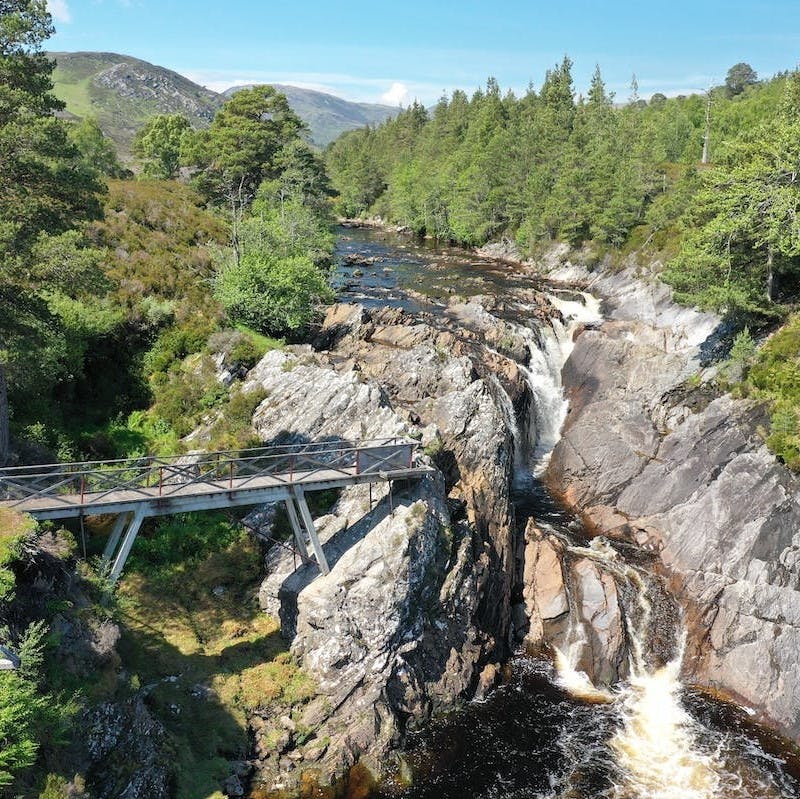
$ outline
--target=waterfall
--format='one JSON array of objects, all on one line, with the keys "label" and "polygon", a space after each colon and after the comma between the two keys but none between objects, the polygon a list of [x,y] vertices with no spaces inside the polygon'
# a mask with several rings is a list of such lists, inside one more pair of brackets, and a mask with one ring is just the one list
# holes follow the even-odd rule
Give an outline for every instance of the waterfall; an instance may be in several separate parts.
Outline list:
[{"label": "waterfall", "polygon": [[553,317],[550,329],[542,328],[536,333],[528,328],[523,328],[523,334],[527,342],[530,358],[527,366],[519,365],[520,370],[525,377],[533,399],[526,436],[526,443],[534,477],[541,475],[547,466],[551,452],[557,443],[568,411],[568,402],[564,396],[561,375],[562,369],[574,347],[573,335],[580,326],[601,323],[600,300],[587,293],[580,293],[581,299],[563,299],[557,295],[549,294],[548,299],[560,312],[564,321]]},{"label": "waterfall", "polygon": [[[658,663],[650,645],[652,629],[664,626],[665,618],[657,618],[652,597],[663,591],[657,579],[640,567],[626,563],[605,539],[595,538],[586,546],[567,546],[567,553],[572,556],[590,558],[615,578],[621,594],[628,596],[623,615],[629,647],[629,675],[623,682],[607,688],[595,686],[587,675],[575,669],[580,650],[567,645],[564,652],[556,651],[557,684],[571,695],[585,702],[608,704],[615,712],[618,724],[606,745],[612,761],[613,785],[602,799],[781,799],[786,796],[779,782],[782,778],[753,766],[770,757],[746,740],[740,730],[731,730],[721,735],[691,716],[683,702],[684,687],[680,677],[686,642],[686,632],[679,613],[673,650],[666,663]],[[581,632],[573,633],[570,628],[571,640],[580,643]],[[742,756],[743,751],[751,761],[747,763]]]},{"label": "waterfall", "polygon": [[[460,268],[456,256],[448,256],[447,269],[424,274],[424,258],[409,267],[408,255],[370,238],[370,255],[388,253],[394,272],[364,277],[351,284],[372,307],[386,305],[386,286],[411,289],[406,297],[392,304],[437,315],[447,324],[455,318],[473,329],[475,346],[486,345],[487,332],[513,333],[513,356],[527,385],[524,402],[512,401],[495,375],[485,378],[514,449],[514,500],[521,519],[530,511],[542,536],[558,539],[565,564],[563,585],[570,611],[547,621],[551,626],[547,633],[562,649],[555,652],[555,675],[550,662],[521,653],[509,666],[507,679],[481,703],[470,704],[428,729],[432,736],[422,748],[403,757],[416,784],[406,789],[394,784],[381,798],[446,799],[469,796],[538,799],[800,799],[800,780],[781,758],[784,748],[763,745],[742,714],[683,685],[680,679],[685,644],[682,619],[662,584],[637,561],[630,563],[606,539],[576,540],[577,522],[550,501],[537,477],[544,469],[568,413],[560,373],[573,348],[573,335],[579,326],[601,323],[600,302],[590,295],[550,286],[545,289],[561,317],[539,322],[541,309],[523,305],[530,293],[518,293],[504,280],[482,280],[482,269],[471,261]],[[611,685],[595,684],[583,670],[595,668],[602,623],[577,576],[569,571],[570,560],[592,559],[598,571],[613,578],[620,613],[614,617],[616,650],[612,669],[600,664],[605,676],[617,671]],[[482,283],[477,287],[501,301],[491,313],[480,303],[447,303],[446,295]],[[499,346],[496,357],[508,359],[511,347]],[[528,403],[528,410],[518,416],[514,409]],[[417,301],[420,291],[435,303]],[[523,338],[529,353],[518,345]]]},{"label": "waterfall", "polygon": [[617,799],[724,799],[720,792],[722,765],[716,751],[706,751],[700,744],[701,728],[680,703],[682,687],[679,677],[683,651],[682,645],[675,657],[666,665],[651,672],[643,668],[634,672],[620,691],[617,699],[622,723],[608,745],[616,760],[618,779],[613,795]]}]

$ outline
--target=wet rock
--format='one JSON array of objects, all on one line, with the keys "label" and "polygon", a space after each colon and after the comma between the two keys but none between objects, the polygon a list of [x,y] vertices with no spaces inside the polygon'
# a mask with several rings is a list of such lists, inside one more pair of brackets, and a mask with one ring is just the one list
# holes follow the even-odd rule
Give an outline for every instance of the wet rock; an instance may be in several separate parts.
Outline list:
[{"label": "wet rock", "polygon": [[534,520],[530,520],[525,533],[526,544],[524,558],[524,605],[530,624],[525,640],[527,647],[535,648],[546,643],[566,653],[572,648],[572,667],[583,672],[596,684],[612,685],[625,673],[620,668],[627,654],[622,607],[614,576],[603,569],[603,565],[585,557],[576,558],[567,552],[563,544],[552,536],[545,535],[537,528]]},{"label": "wet rock", "polygon": [[[660,557],[670,576],[670,586],[683,605],[689,629],[689,647],[684,667],[691,679],[757,709],[761,718],[791,737],[800,736],[800,689],[789,675],[800,652],[800,482],[769,454],[758,432],[765,422],[763,409],[749,401],[686,389],[686,381],[716,350],[715,318],[670,304],[669,291],[655,281],[644,284],[628,271],[612,276],[602,272],[593,286],[605,294],[612,322],[581,334],[563,376],[573,404],[562,439],[552,456],[547,481],[584,514],[595,532],[621,535]],[[599,629],[609,620],[606,645],[615,646],[614,620],[605,617],[601,605],[610,598],[594,576],[586,585],[600,614],[592,624]]]},{"label": "wet rock", "polygon": [[571,565],[572,582],[575,587],[580,619],[588,633],[584,650],[578,661],[578,670],[585,672],[595,684],[611,685],[620,679],[620,665],[625,654],[625,635],[617,586],[614,576],[604,572],[591,560],[584,558]]},{"label": "wet rock", "polygon": [[498,664],[491,663],[484,668],[479,677],[478,684],[475,695],[475,700],[480,700],[486,698],[487,696],[500,680],[501,672]]},{"label": "wet rock", "polygon": [[226,796],[233,797],[241,797],[245,795],[245,790],[238,775],[232,775],[224,780],[221,785],[222,791]]}]

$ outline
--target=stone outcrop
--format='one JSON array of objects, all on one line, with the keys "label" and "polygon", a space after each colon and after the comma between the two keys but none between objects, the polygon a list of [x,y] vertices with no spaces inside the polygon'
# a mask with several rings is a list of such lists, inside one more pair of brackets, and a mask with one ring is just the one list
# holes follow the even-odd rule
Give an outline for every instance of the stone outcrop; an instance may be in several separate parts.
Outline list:
[{"label": "stone outcrop", "polygon": [[524,604],[529,626],[524,641],[529,650],[544,646],[569,655],[574,669],[587,675],[595,685],[611,685],[626,674],[627,639],[623,618],[624,611],[615,576],[605,568],[601,560],[570,552],[563,541],[538,529],[534,520],[530,520],[525,531]]},{"label": "stone outcrop", "polygon": [[144,704],[143,697],[139,696],[125,703],[105,702],[88,712],[82,720],[81,725],[84,731],[80,744],[88,764],[86,771],[98,799],[168,799],[172,794],[173,762],[167,751],[167,735],[164,726],[152,716]]},{"label": "stone outcrop", "polygon": [[510,495],[514,442],[502,401],[509,402],[500,386],[501,381],[522,410],[530,404],[525,381],[512,358],[487,350],[483,342],[496,326],[508,348],[526,356],[528,331],[516,331],[475,301],[468,308],[453,306],[452,311],[464,324],[390,309],[368,312],[359,306],[333,306],[314,348],[270,352],[249,374],[242,390],[268,392],[254,414],[253,425],[260,439],[269,443],[366,439],[400,435],[422,438],[438,469],[419,482],[408,484],[357,486],[343,490],[332,509],[315,521],[332,572],[320,577],[314,564],[298,565],[291,551],[273,546],[267,557],[267,575],[260,592],[261,607],[278,617],[293,652],[318,685],[319,695],[303,712],[301,738],[279,720],[256,714],[251,721],[258,761],[257,784],[292,789],[303,772],[328,783],[358,760],[379,772],[387,767],[387,755],[403,741],[406,733],[437,712],[490,687],[497,663],[508,651],[514,566],[514,513]]},{"label": "stone outcrop", "polygon": [[[46,619],[52,647],[48,657],[62,684],[114,684],[121,662],[116,649],[121,629],[103,613],[98,613],[95,589],[85,581],[74,557],[74,541],[60,530],[48,531],[18,519],[20,531],[28,528],[13,567],[16,579],[13,599],[0,604],[0,623],[15,642]],[[72,720],[76,733],[62,753],[64,768],[78,776],[68,795],[83,796],[84,783],[92,797],[100,799],[169,799],[172,795],[175,768],[166,729],[150,712],[146,704],[146,689],[139,689],[131,697],[116,701],[105,701],[87,708]],[[8,513],[2,519],[8,525]],[[1,530],[8,536],[9,528]]]},{"label": "stone outcrop", "polygon": [[716,352],[718,319],[671,304],[667,287],[630,269],[617,274],[593,274],[560,262],[551,273],[559,278],[582,279],[606,298],[609,321],[598,330],[587,330],[581,334],[563,375],[572,408],[551,461],[547,482],[583,515],[593,532],[623,539],[660,553],[672,590],[685,607],[691,640],[683,666],[688,678],[756,709],[762,719],[795,739],[800,735],[800,689],[792,675],[800,650],[800,509],[797,479],[767,451],[760,431],[766,423],[763,410],[749,401],[716,395],[703,369]]}]

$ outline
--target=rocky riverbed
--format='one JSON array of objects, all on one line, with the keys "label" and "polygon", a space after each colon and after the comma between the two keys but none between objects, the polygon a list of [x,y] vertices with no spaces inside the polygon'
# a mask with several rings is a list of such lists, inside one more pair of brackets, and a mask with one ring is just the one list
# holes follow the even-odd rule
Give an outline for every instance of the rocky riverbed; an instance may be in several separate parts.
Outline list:
[{"label": "rocky riverbed", "polygon": [[763,443],[764,409],[751,402],[717,395],[706,381],[713,373],[713,357],[719,319],[672,305],[668,290],[652,276],[630,269],[614,274],[593,274],[567,263],[549,264],[550,277],[585,281],[604,298],[607,321],[601,328],[581,333],[563,375],[571,410],[551,462],[547,481],[584,519],[593,532],[656,550],[689,622],[689,648],[683,665],[686,678],[752,708],[762,720],[795,740],[800,736],[800,685],[793,675],[800,652],[800,509],[797,479],[770,454]]}]

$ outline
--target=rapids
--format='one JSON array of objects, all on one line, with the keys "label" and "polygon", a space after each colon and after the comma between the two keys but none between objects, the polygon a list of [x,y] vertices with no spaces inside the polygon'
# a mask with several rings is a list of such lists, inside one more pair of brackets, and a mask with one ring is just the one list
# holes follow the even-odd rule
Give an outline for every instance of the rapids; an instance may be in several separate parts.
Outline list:
[{"label": "rapids", "polygon": [[[746,711],[712,699],[680,682],[685,639],[679,610],[658,579],[604,539],[585,541],[578,522],[556,506],[538,481],[569,410],[561,386],[561,370],[572,349],[576,328],[601,322],[600,303],[590,295],[542,284],[535,287],[545,292],[564,318],[539,329],[516,320],[531,353],[527,364],[519,365],[534,399],[525,424],[521,424],[498,379],[491,382],[515,442],[515,497],[521,526],[532,516],[539,527],[562,540],[571,554],[595,560],[613,575],[623,597],[629,657],[626,679],[612,686],[595,685],[576,666],[587,632],[579,623],[568,631],[567,645],[554,651],[552,661],[518,655],[506,666],[504,682],[482,702],[475,702],[436,721],[414,739],[398,765],[397,778],[367,794],[375,799],[394,796],[410,799],[520,798],[531,799],[800,799],[800,763],[789,745],[751,723]],[[443,312],[450,294],[503,296],[509,289],[530,287],[531,279],[512,266],[474,257],[466,253],[374,230],[345,229],[339,241],[336,277],[339,299],[371,306],[395,305],[410,311]],[[656,636],[669,642],[666,651],[657,651],[651,643]],[[665,603],[672,607],[668,614],[658,608]],[[366,796],[361,786],[350,795]]]}]

